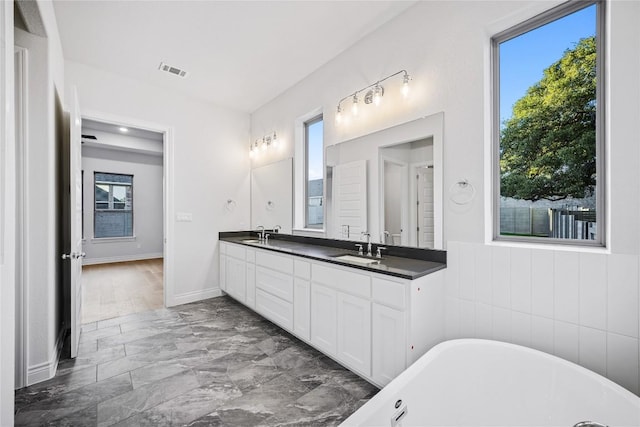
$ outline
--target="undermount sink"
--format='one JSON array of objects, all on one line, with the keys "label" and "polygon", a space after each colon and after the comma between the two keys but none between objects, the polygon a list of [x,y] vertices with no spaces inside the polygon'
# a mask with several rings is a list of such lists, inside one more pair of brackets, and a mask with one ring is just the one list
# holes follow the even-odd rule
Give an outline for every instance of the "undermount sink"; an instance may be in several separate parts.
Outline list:
[{"label": "undermount sink", "polygon": [[260,240],[254,239],[246,239],[241,241],[244,243],[252,244],[259,243],[260,243]]},{"label": "undermount sink", "polygon": [[368,265],[375,264],[379,264],[380,260],[376,259],[366,258],[350,255],[341,255],[334,258],[343,261],[358,263]]}]

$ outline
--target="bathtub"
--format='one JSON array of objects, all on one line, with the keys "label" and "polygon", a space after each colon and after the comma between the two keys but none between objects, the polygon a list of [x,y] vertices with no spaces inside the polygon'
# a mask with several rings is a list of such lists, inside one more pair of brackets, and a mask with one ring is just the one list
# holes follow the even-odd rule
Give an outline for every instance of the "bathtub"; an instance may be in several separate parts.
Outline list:
[{"label": "bathtub", "polygon": [[442,343],[434,347],[391,382],[344,422],[342,426],[556,426],[571,427],[582,421],[590,421],[610,426],[640,426],[640,398],[600,375],[560,358],[525,347],[494,341],[474,339],[462,339]]}]

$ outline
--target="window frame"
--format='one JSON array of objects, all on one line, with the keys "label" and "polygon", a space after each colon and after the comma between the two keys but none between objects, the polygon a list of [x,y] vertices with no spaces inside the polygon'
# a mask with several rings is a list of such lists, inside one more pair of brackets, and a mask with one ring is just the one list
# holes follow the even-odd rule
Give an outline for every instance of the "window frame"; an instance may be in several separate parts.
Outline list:
[{"label": "window frame", "polygon": [[[493,190],[492,203],[493,210],[492,215],[493,223],[492,240],[502,242],[535,243],[557,245],[565,245],[591,247],[606,247],[606,223],[607,219],[606,204],[606,162],[605,117],[606,105],[605,80],[607,75],[605,46],[606,26],[606,0],[572,0],[548,10],[494,35],[490,42],[491,90],[491,160]],[[596,176],[596,239],[592,240],[528,236],[504,236],[500,234],[500,133],[500,43],[504,42],[593,5],[596,5],[596,50],[597,54],[596,65]]]},{"label": "window frame", "polygon": [[[304,213],[303,212],[304,220],[304,228],[310,230],[316,230],[321,231],[325,229],[326,220],[323,214],[323,221],[321,227],[309,225],[308,185],[309,181],[308,177],[309,173],[309,127],[319,122],[322,122],[323,132],[323,149],[322,147],[323,156],[322,163],[324,168],[325,161],[324,157],[324,118],[322,113],[320,113],[303,122],[304,131],[303,150],[304,159],[303,170],[303,191]],[[323,184],[323,189],[322,198],[324,198],[324,181]],[[325,177],[323,172],[323,182]],[[320,206],[325,205],[322,202]]]},{"label": "window frame", "polygon": [[[135,238],[134,200],[134,175],[125,173],[107,172],[94,171],[93,184],[93,239],[106,239],[110,240],[117,239],[128,239]],[[104,212],[131,213],[131,235],[120,236],[96,237],[96,217],[98,212]],[[97,209],[96,192],[97,184],[110,185],[109,196],[110,200],[106,202],[111,206],[113,205],[113,196],[111,188],[115,185],[125,187],[130,187],[131,195],[131,200],[130,209],[116,209],[112,208],[102,209]],[[95,179],[98,174],[121,175],[131,177],[131,183],[104,181],[99,181]]]}]

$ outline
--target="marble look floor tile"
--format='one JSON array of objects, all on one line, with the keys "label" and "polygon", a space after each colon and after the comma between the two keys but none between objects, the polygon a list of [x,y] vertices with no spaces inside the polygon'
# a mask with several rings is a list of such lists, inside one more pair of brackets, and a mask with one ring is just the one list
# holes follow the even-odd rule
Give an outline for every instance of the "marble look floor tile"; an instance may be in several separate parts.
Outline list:
[{"label": "marble look floor tile", "polygon": [[96,382],[96,365],[90,367],[78,370],[65,375],[55,377],[50,380],[27,387],[16,391],[15,396],[15,401],[16,409],[42,400],[47,399],[59,394],[65,393],[74,389]]},{"label": "marble look floor tile", "polygon": [[135,415],[128,425],[154,425],[179,426],[187,424],[209,413],[216,408],[228,401],[242,396],[242,392],[238,388],[231,384],[210,384],[210,385],[194,389],[139,414]]},{"label": "marble look floor tile", "polygon": [[50,421],[45,424],[46,426],[55,427],[68,427],[91,426],[97,425],[97,405],[94,405],[79,411],[74,412],[62,418]]},{"label": "marble look floor tile", "polygon": [[78,359],[60,361],[57,376],[51,380],[16,392],[16,418],[22,425],[125,426],[166,426],[177,425],[210,426],[298,425],[321,426],[338,424],[376,393],[378,389],[334,361],[228,297],[221,297],[168,309],[160,309],[92,323],[84,329]]},{"label": "marble look floor tile", "polygon": [[78,411],[85,408],[96,405],[100,402],[115,397],[132,390],[131,380],[129,374],[128,373],[103,381],[95,383],[63,393],[56,394],[51,397],[21,408],[16,415],[15,420],[15,425],[40,425],[52,420],[56,420],[65,417],[65,418]]},{"label": "marble look floor tile", "polygon": [[108,426],[130,417],[138,412],[142,412],[199,386],[197,379],[194,373],[190,371],[186,371],[162,380],[147,385],[98,404],[97,422],[98,426]]},{"label": "marble look floor tile", "polygon": [[279,370],[272,359],[267,357],[256,361],[251,361],[233,365],[227,369],[227,375],[240,390],[246,392],[261,386],[282,373],[283,371]]},{"label": "marble look floor tile", "polygon": [[299,381],[285,373],[283,373],[257,388],[245,394],[241,397],[233,400],[224,405],[217,410],[219,415],[225,424],[234,425],[255,425],[260,423],[272,416],[290,401],[295,400],[310,391],[309,388]]}]

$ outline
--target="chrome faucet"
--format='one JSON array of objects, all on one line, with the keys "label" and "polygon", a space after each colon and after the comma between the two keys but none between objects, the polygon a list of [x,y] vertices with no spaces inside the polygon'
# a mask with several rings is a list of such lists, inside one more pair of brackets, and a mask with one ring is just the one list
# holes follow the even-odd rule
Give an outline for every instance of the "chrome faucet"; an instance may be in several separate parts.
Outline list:
[{"label": "chrome faucet", "polygon": [[280,232],[282,228],[280,225],[275,225],[274,230],[275,233],[280,233]]},{"label": "chrome faucet", "polygon": [[364,231],[360,234],[367,237],[367,256],[371,257],[372,255],[372,250],[371,237],[369,232],[365,231]]},{"label": "chrome faucet", "polygon": [[386,250],[387,248],[382,246],[378,246],[377,249],[376,258],[382,258],[381,250]]},{"label": "chrome faucet", "polygon": [[260,232],[259,233],[259,241],[263,241],[264,239],[264,230],[265,230],[264,226],[260,225],[256,227]]}]

